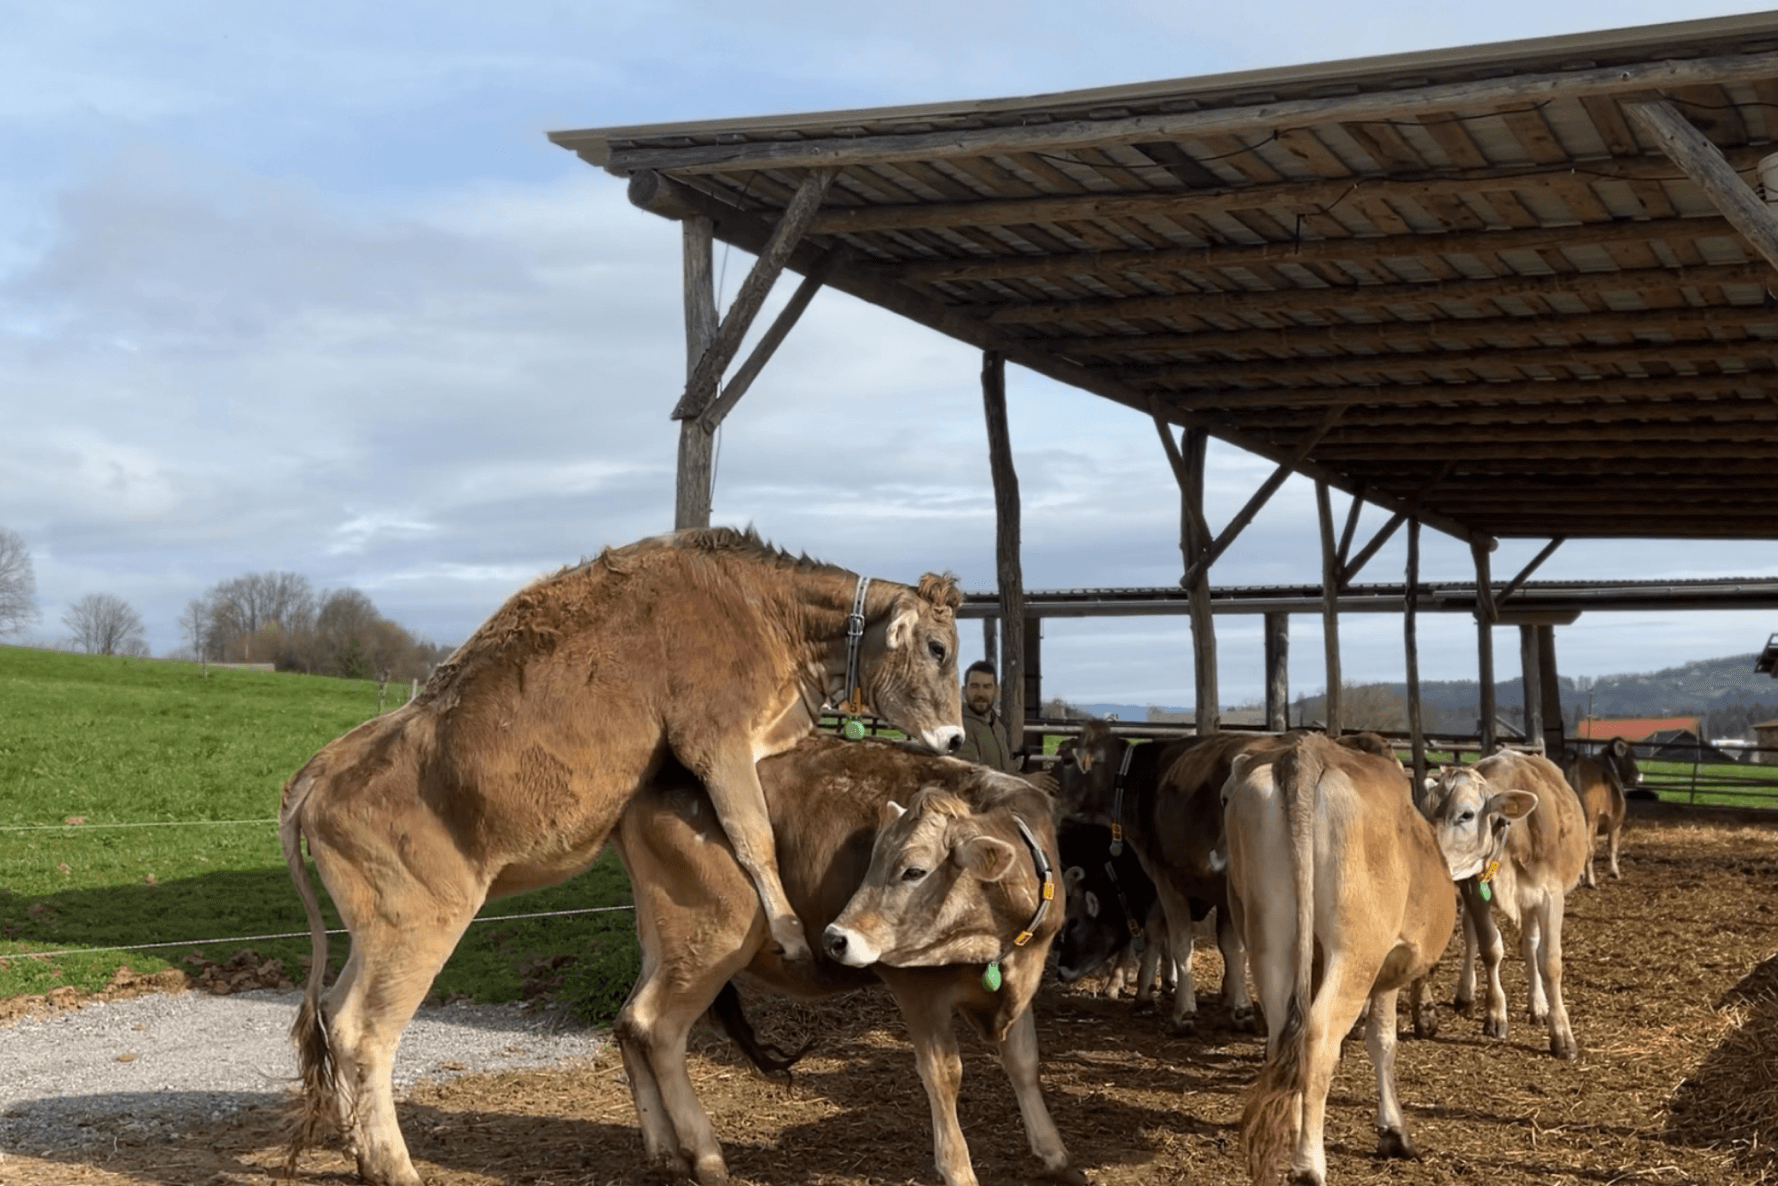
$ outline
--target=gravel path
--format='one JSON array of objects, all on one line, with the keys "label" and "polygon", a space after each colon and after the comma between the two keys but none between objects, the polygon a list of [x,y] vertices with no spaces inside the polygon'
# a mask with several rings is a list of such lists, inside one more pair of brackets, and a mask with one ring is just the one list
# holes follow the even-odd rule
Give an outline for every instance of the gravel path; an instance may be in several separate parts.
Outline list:
[{"label": "gravel path", "polygon": [[[237,1110],[278,1105],[295,1074],[295,1054],[286,1037],[301,997],[298,991],[258,990],[224,997],[200,993],[156,994],[112,1002],[92,1002],[42,1021],[23,1020],[0,1030],[0,1149],[35,1155],[109,1145],[116,1135],[169,1136],[196,1122],[223,1119]],[[605,1044],[605,1031],[581,1027],[552,1012],[525,1013],[523,1006],[458,1004],[421,1010],[404,1033],[393,1074],[398,1093],[421,1079],[447,1079],[466,1073],[551,1065],[595,1055]]]}]

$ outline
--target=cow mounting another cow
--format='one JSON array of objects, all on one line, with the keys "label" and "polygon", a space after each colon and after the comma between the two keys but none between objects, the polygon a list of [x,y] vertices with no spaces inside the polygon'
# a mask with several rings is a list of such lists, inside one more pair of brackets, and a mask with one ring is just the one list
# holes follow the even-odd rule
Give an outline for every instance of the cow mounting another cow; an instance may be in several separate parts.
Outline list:
[{"label": "cow mounting another cow", "polygon": [[[319,752],[285,785],[279,835],[313,933],[313,965],[294,1028],[307,1107],[291,1155],[326,1124],[340,1125],[354,1146],[361,1177],[380,1186],[419,1186],[393,1110],[391,1068],[400,1034],[474,915],[488,901],[567,879],[593,862],[626,806],[670,754],[697,775],[765,910],[772,941],[792,957],[809,955],[809,938],[783,892],[755,761],[789,748],[813,730],[823,703],[860,700],[934,750],[952,750],[962,740],[956,669],[958,591],[951,577],[927,574],[914,589],[776,551],[750,532],[719,529],[678,533],[615,549],[521,589],[440,666],[415,701],[346,733]],[[322,1006],[328,946],[317,899],[300,857],[303,839],[351,936],[351,956]]]}]

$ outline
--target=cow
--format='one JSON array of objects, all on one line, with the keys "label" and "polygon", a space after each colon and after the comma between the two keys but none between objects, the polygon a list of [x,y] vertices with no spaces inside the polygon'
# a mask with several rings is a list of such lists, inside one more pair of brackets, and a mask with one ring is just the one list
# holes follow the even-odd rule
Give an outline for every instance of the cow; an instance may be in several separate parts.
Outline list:
[{"label": "cow", "polygon": [[[934,750],[960,745],[955,612],[961,598],[951,577],[927,574],[914,589],[777,551],[750,531],[714,530],[677,533],[614,549],[517,592],[433,673],[421,695],[402,708],[363,724],[322,749],[284,786],[279,837],[310,921],[314,961],[292,1033],[309,1104],[291,1144],[297,1149],[327,1123],[318,1105],[330,1100],[356,1148],[360,1175],[379,1186],[418,1186],[392,1107],[391,1063],[402,1030],[471,919],[486,902],[567,879],[593,862],[625,807],[669,755],[695,773],[765,908],[772,939],[790,958],[810,958],[809,941],[781,887],[755,760],[789,748],[812,730],[824,702],[864,703]],[[326,936],[299,848],[304,841],[351,937],[351,956],[323,1006]]]},{"label": "cow", "polygon": [[[690,776],[659,782],[626,809],[614,839],[634,885],[644,970],[613,1026],[631,1084],[648,1159],[653,1167],[706,1185],[728,1181],[718,1142],[687,1075],[684,1046],[691,1026],[734,977],[799,997],[847,991],[879,981],[888,986],[907,1022],[933,1116],[935,1160],[946,1186],[976,1183],[955,1111],[961,1070],[951,1016],[959,1011],[1000,1051],[1033,1147],[1049,1176],[1080,1183],[1038,1089],[1035,1027],[1030,1006],[1065,903],[1042,897],[1045,882],[1058,890],[1059,866],[1048,797],[1021,780],[970,763],[910,753],[890,743],[815,737],[759,764],[787,894],[825,954],[812,961],[789,961],[773,949],[761,909],[701,788]],[[718,1017],[758,1063],[757,1047],[720,1011]],[[998,988],[983,983],[989,964],[997,970]]]},{"label": "cow", "polygon": [[1192,978],[1193,923],[1217,909],[1217,939],[1224,963],[1222,994],[1233,1024],[1244,1029],[1255,1023],[1246,985],[1246,961],[1238,933],[1229,921],[1222,850],[1222,813],[1218,795],[1232,755],[1263,740],[1263,735],[1220,733],[1169,744],[1132,744],[1112,734],[1108,722],[1090,720],[1079,735],[1059,747],[1058,811],[1062,817],[1118,828],[1154,883],[1167,921],[1169,953],[1178,971],[1171,1026],[1177,1032],[1189,1031],[1196,1021],[1197,1005]]},{"label": "cow", "polygon": [[[1127,847],[1111,854],[1112,831],[1105,826],[1064,819],[1057,828],[1058,846],[1068,890],[1066,922],[1055,945],[1058,979],[1068,985],[1111,963],[1104,995],[1116,999],[1126,984],[1134,982],[1138,1007],[1151,1007],[1162,956],[1168,952],[1168,935],[1164,913],[1160,908],[1155,887],[1135,853]],[[1169,956],[1164,971],[1171,977],[1175,971]]]},{"label": "cow", "polygon": [[1292,1183],[1324,1183],[1326,1174],[1323,1129],[1328,1089],[1344,1038],[1362,1014],[1366,1020],[1366,1043],[1378,1084],[1378,1154],[1392,1157],[1418,1157],[1397,1098],[1394,1080],[1397,999],[1402,986],[1412,987],[1417,1031],[1423,983],[1451,939],[1456,912],[1453,872],[1473,873],[1481,867],[1477,852],[1441,849],[1432,827],[1418,812],[1399,761],[1332,742],[1321,734],[1290,734],[1235,755],[1223,790],[1230,904],[1244,940],[1267,1025],[1267,1059],[1242,1112],[1241,1136],[1254,1182],[1276,1182],[1288,1156]]},{"label": "cow", "polygon": [[[1486,844],[1490,855],[1482,866],[1464,875],[1453,865],[1453,877],[1461,881],[1465,948],[1455,1004],[1465,1014],[1473,1008],[1478,946],[1488,974],[1488,1004],[1483,1032],[1502,1040],[1509,1034],[1506,1001],[1500,978],[1503,945],[1490,902],[1519,926],[1529,988],[1528,1014],[1533,1024],[1547,1024],[1550,1053],[1561,1059],[1575,1059],[1579,1052],[1562,995],[1562,931],[1566,891],[1578,883],[1592,847],[1579,802],[1558,768],[1544,757],[1506,750],[1463,768],[1448,768],[1427,779],[1421,805],[1445,849]],[[1490,814],[1489,807],[1515,799],[1532,805],[1517,813]]]},{"label": "cow", "polygon": [[1627,792],[1640,782],[1640,772],[1629,744],[1621,737],[1614,737],[1597,756],[1573,756],[1565,766],[1563,774],[1580,799],[1589,849],[1584,878],[1585,886],[1596,888],[1596,858],[1597,838],[1602,834],[1607,838],[1609,869],[1612,879],[1620,879],[1618,856],[1622,829],[1627,811]]}]

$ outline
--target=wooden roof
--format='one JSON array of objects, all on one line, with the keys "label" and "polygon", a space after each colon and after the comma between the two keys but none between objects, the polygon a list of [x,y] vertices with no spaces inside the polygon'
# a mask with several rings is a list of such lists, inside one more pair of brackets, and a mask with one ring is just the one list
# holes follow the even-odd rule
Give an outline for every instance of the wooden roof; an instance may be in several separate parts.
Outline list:
[{"label": "wooden roof", "polygon": [[1748,181],[1778,139],[1778,12],[1551,39],[1003,100],[559,132],[552,141],[629,180],[633,202],[667,216],[711,215],[719,238],[759,252],[807,178],[837,170],[789,266],[914,320],[1107,399],[1213,435],[1462,537],[1778,538],[1778,311],[1772,270],[1710,189],[1670,159],[1640,106],[1664,98]]}]

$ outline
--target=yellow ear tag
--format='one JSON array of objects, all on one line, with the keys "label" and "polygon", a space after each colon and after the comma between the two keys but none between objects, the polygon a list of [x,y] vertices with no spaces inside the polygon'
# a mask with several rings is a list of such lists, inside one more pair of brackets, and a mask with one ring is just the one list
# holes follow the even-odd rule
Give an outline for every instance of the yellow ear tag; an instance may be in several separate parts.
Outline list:
[{"label": "yellow ear tag", "polygon": [[982,988],[991,993],[998,992],[1002,985],[1003,979],[999,965],[997,961],[988,963],[981,978]]}]

